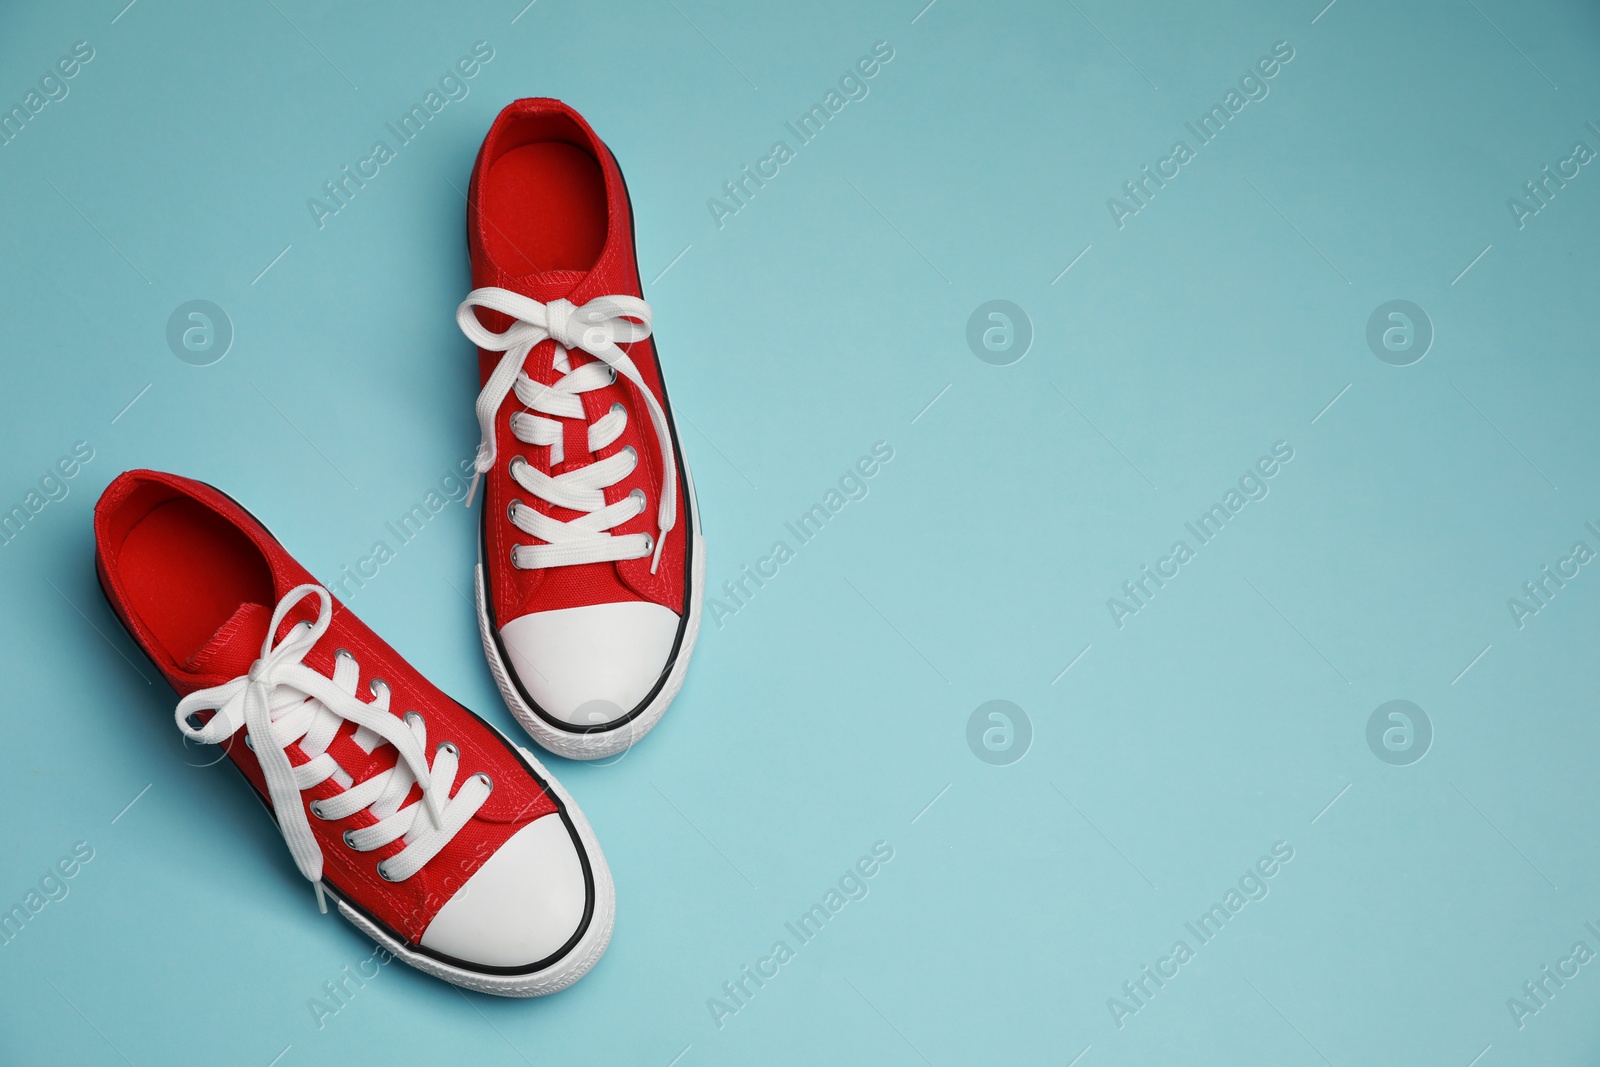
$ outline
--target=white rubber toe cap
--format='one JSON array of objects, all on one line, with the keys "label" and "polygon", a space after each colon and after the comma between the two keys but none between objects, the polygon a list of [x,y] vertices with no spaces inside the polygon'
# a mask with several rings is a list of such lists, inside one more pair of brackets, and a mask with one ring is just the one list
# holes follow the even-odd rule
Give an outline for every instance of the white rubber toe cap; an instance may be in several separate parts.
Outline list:
[{"label": "white rubber toe cap", "polygon": [[585,911],[587,892],[578,846],[559,815],[551,813],[523,828],[498,849],[437,913],[420,940],[423,947],[469,963],[495,967],[520,967],[543,961],[558,951],[577,932]]},{"label": "white rubber toe cap", "polygon": [[587,727],[599,726],[628,714],[644,701],[666,670],[680,622],[679,616],[666,607],[636,600],[532,613],[510,621],[500,629],[510,666],[526,692],[545,713],[569,725]]}]

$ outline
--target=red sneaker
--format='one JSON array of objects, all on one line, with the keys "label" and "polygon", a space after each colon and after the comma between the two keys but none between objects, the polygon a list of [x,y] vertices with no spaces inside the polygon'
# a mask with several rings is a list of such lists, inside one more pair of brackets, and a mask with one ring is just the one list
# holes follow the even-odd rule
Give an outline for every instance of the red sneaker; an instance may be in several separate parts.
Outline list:
[{"label": "red sneaker", "polygon": [[651,310],[641,297],[628,194],[613,155],[573,109],[554,99],[523,99],[502,110],[482,145],[470,184],[468,230],[474,289],[458,309],[458,323],[479,349],[481,391],[476,408],[482,435],[476,466],[484,497],[477,589],[480,628],[490,667],[510,710],[541,745],[564,756],[586,760],[619,752],[650,731],[681,687],[701,619],[704,561],[693,488],[676,434],[650,331]]},{"label": "red sneaker", "polygon": [[506,996],[538,996],[567,987],[591,968],[609,943],[615,896],[606,862],[581,811],[532,756],[435,688],[316,582],[251,515],[229,497],[202,483],[156,471],[124,472],[105,491],[95,509],[96,564],[104,594],[134,639],[181,696],[176,715],[180,730],[199,742],[220,744],[272,814],[302,874],[355,926],[405,963],[460,986]]}]

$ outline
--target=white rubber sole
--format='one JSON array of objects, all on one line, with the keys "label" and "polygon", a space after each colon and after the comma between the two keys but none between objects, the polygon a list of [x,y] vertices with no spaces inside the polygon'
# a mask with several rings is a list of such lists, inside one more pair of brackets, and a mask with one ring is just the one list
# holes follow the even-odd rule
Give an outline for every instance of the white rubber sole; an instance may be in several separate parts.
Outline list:
[{"label": "white rubber sole", "polygon": [[594,886],[595,901],[589,926],[577,944],[556,962],[541,970],[527,974],[501,975],[476,972],[446,963],[410,948],[381,929],[364,915],[347,905],[330,887],[324,889],[335,901],[342,916],[400,961],[416,969],[457,986],[492,995],[511,997],[533,997],[551,994],[567,988],[592,969],[610,943],[615,917],[615,891],[611,873],[586,817],[567,792],[528,750],[518,745],[518,749],[562,803],[588,859]]},{"label": "white rubber sole", "polygon": [[623,752],[651,731],[681,689],[703,617],[705,551],[693,481],[685,458],[683,466],[686,496],[696,541],[688,592],[689,617],[681,646],[668,677],[652,701],[637,716],[611,730],[579,733],[554,727],[525,703],[502,657],[489,620],[481,537],[479,541],[479,559],[475,569],[475,595],[480,635],[493,678],[510,712],[540,746],[558,755],[575,760],[596,760]]}]

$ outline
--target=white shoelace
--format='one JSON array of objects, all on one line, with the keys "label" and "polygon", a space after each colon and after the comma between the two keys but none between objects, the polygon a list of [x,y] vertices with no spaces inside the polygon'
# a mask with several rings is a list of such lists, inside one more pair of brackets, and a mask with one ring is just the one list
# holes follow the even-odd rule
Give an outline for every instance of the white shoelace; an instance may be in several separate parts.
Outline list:
[{"label": "white shoelace", "polygon": [[[389,687],[377,678],[368,683],[375,698],[370,704],[355,697],[359,666],[350,652],[339,650],[331,680],[301,663],[303,658],[329,628],[333,599],[323,587],[309,583],[291,590],[276,606],[260,655],[246,675],[184,697],[175,709],[178,728],[188,737],[209,745],[228,739],[242,727],[263,771],[279,828],[301,873],[315,885],[320,908],[327,911],[320,882],[324,857],[306,817],[299,793],[332,778],[346,791],[310,805],[314,816],[335,822],[369,808],[377,823],[344,833],[344,841],[353,851],[374,851],[404,837],[406,848],[378,865],[379,876],[400,883],[415,874],[446,845],[482,805],[494,787],[487,775],[475,774],[450,798],[459,762],[458,749],[448,742],[438,745],[429,768],[425,722],[415,711],[400,719],[389,713]],[[326,750],[346,720],[358,724],[352,740],[369,753],[385,742],[394,746],[398,755],[395,766],[357,785]],[[285,617],[302,599],[315,595],[321,603],[316,623],[300,622],[274,647],[273,638]],[[286,750],[296,742],[309,761],[294,768]],[[194,727],[187,720],[203,710],[216,712],[203,727]],[[421,786],[422,800],[400,808],[413,783]]]},{"label": "white shoelace", "polygon": [[[563,298],[543,303],[495,286],[474,289],[457,309],[458,325],[480,349],[505,353],[477,399],[476,410],[482,437],[475,464],[474,493],[478,477],[493,467],[496,457],[494,418],[512,391],[528,410],[511,415],[512,435],[526,444],[549,447],[550,466],[562,462],[564,427],[557,419],[585,418],[580,394],[612,385],[620,373],[644,397],[663,459],[657,537],[646,534],[611,535],[607,531],[641,513],[648,505],[638,490],[614,504],[605,504],[603,491],[633,472],[639,459],[631,448],[554,477],[535,469],[521,457],[512,457],[509,474],[527,492],[553,505],[584,513],[565,523],[514,500],[508,511],[511,523],[546,544],[514,547],[511,560],[517,568],[541,568],[638,558],[652,553],[651,573],[658,567],[663,543],[676,522],[676,461],[670,428],[662,408],[631,359],[618,345],[649,337],[652,311],[641,298],[604,295],[578,307]],[[522,368],[529,351],[546,338],[556,341],[553,368],[564,375],[550,387],[533,381]],[[627,415],[621,404],[613,404],[608,414],[588,425],[588,447],[591,454],[614,442],[626,427]],[[505,332],[490,331],[477,319],[477,306],[504,313],[515,320]],[[580,349],[599,360],[572,369],[567,352]]]}]

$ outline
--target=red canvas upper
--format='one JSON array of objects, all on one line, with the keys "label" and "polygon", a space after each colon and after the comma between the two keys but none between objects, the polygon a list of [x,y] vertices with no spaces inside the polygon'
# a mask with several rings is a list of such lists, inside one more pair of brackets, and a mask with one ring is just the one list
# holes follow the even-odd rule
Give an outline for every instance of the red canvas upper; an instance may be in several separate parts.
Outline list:
[{"label": "red canvas upper", "polygon": [[[643,296],[636,263],[629,198],[614,157],[579,114],[558,100],[531,98],[516,101],[500,113],[479,151],[471,182],[467,225],[474,288],[497,286],[544,303],[562,297],[575,305],[608,295]],[[633,447],[641,461],[629,476],[603,492],[609,505],[640,489],[648,504],[640,514],[609,531],[616,536],[642,532],[655,536],[664,461],[644,403],[630,383],[620,379],[615,385],[581,395],[587,422],[596,421],[618,402],[628,411],[627,427],[618,440],[596,453],[589,454],[583,422],[567,420],[563,463],[550,467],[547,448],[525,445],[512,434],[508,419],[521,405],[510,395],[495,420],[496,456],[494,467],[483,476],[484,557],[494,618],[501,624],[531,612],[632,600],[652,601],[682,615],[686,597],[685,552],[690,519],[681,476],[676,487],[678,525],[669,533],[655,574],[648,558],[540,569],[517,569],[509,563],[513,545],[536,543],[506,518],[513,499],[566,522],[579,514],[530,496],[507,473],[514,455],[553,476]],[[667,406],[652,338],[623,345],[661,405]],[[600,182],[582,157],[548,159],[542,166],[524,165],[516,149],[553,142],[575,147],[598,167]],[[561,375],[552,369],[555,342],[545,339],[530,352],[523,369],[536,383],[553,384]],[[480,386],[486,383],[503,353],[480,350]],[[480,322],[499,332],[511,324],[507,315],[479,309]],[[574,368],[593,358],[575,349],[568,356]]]},{"label": "red canvas upper", "polygon": [[[107,599],[134,639],[180,696],[222,684],[247,672],[259,655],[274,606],[290,589],[316,581],[243,507],[208,485],[170,474],[138,469],[120,475],[105,491],[95,509],[96,564]],[[302,660],[307,667],[331,677],[337,649],[349,650],[360,666],[359,697],[370,701],[370,681],[381,678],[391,690],[390,710],[397,717],[416,710],[426,721],[429,750],[449,740],[461,751],[457,789],[479,771],[492,777],[494,790],[468,824],[422,870],[403,882],[387,882],[376,873],[377,863],[402,851],[404,840],[370,852],[357,852],[344,845],[342,833],[377,821],[366,810],[339,821],[308,819],[324,857],[323,879],[339,894],[415,945],[436,913],[508,838],[536,819],[557,811],[557,805],[497,732],[436,688],[335,599],[330,629]],[[347,721],[327,751],[358,784],[394,766],[396,750],[385,743],[369,754],[351,740],[356,727]],[[222,745],[227,754],[270,808],[265,779],[241,729]],[[306,598],[284,620],[275,642],[294,624],[316,617],[316,598]],[[341,788],[332,779],[301,793],[302,804],[334,796]],[[307,757],[291,745],[290,760],[298,767]],[[421,796],[414,785],[409,803]]]}]

